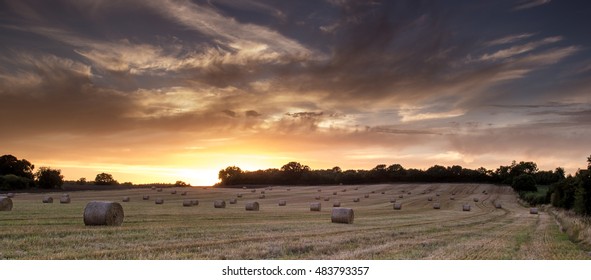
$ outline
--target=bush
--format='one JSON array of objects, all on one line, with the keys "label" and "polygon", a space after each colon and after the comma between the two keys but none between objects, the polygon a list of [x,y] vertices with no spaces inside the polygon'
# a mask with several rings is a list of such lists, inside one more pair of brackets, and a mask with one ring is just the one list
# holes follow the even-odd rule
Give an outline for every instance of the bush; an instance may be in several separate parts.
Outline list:
[{"label": "bush", "polygon": [[0,176],[0,190],[13,190],[26,189],[32,187],[34,184],[33,180],[29,179],[30,178],[21,177],[11,174],[8,175]]},{"label": "bush", "polygon": [[534,177],[528,174],[521,174],[513,179],[512,186],[513,189],[518,192],[523,192],[521,191],[530,192],[534,191],[533,192],[537,191],[536,183]]}]

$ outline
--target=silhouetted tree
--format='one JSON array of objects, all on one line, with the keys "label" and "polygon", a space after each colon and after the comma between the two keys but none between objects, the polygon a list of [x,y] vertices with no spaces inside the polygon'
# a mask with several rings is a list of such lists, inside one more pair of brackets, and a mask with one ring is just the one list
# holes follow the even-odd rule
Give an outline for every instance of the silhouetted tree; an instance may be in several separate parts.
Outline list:
[{"label": "silhouetted tree", "polygon": [[61,175],[61,170],[57,169],[52,169],[48,167],[41,167],[35,174],[37,184],[39,188],[50,189],[56,188],[60,188],[64,183],[63,179],[63,175]]},{"label": "silhouetted tree", "polygon": [[25,178],[30,179],[34,179],[33,173],[34,165],[25,159],[19,160],[13,155],[4,155],[0,157],[0,175],[7,175],[11,174],[16,176]]},{"label": "silhouetted tree", "polygon": [[103,173],[101,173],[96,175],[95,182],[96,185],[112,185],[117,184],[117,182],[113,177],[111,174]]}]

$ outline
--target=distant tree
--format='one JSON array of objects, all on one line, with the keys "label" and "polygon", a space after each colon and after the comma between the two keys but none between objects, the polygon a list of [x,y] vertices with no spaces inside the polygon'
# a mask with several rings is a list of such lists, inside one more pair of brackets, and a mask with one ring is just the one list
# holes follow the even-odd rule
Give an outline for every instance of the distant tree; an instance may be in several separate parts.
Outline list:
[{"label": "distant tree", "polygon": [[117,184],[117,182],[113,177],[111,174],[103,173],[101,173],[96,175],[95,182],[96,185],[110,185]]},{"label": "distant tree", "polygon": [[80,179],[75,182],[79,185],[84,185],[88,182],[87,181],[85,177],[81,177]]},{"label": "distant tree", "polygon": [[13,155],[4,155],[0,157],[0,175],[7,175],[11,174],[16,176],[30,179],[34,179],[33,173],[34,165],[25,159],[19,160]]},{"label": "distant tree", "polygon": [[190,185],[186,183],[186,182],[178,180],[178,181],[175,182],[175,186],[180,187],[185,187]]},{"label": "distant tree", "polygon": [[532,175],[526,174],[521,174],[513,179],[512,188],[516,191],[527,191],[525,192],[533,191],[537,191],[536,183],[534,178]]},{"label": "distant tree", "polygon": [[52,169],[48,167],[41,167],[35,174],[36,182],[39,188],[48,189],[59,188],[63,185],[64,181],[63,179],[63,175],[61,175],[61,170],[57,169]]},{"label": "distant tree", "polygon": [[591,154],[588,158],[587,156],[587,169],[590,170],[591,170]]},{"label": "distant tree", "polygon": [[218,177],[221,181],[222,186],[223,185],[230,185],[242,183],[243,182],[240,182],[242,175],[242,170],[238,167],[234,166],[230,166],[226,168],[219,171],[218,176]]}]

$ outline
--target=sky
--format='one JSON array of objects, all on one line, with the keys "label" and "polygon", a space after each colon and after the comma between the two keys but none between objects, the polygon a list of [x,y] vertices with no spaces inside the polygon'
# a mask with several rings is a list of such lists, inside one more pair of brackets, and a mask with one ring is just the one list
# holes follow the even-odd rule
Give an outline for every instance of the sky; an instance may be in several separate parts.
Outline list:
[{"label": "sky", "polygon": [[591,5],[589,1],[512,0],[490,1],[358,1],[336,0],[284,1],[260,0],[95,0],[0,0],[0,154],[11,154],[37,165],[60,169],[67,180],[92,179],[100,172],[110,173],[120,182],[148,183],[184,181],[194,185],[216,184],[219,170],[232,165],[247,170],[278,168],[293,160],[314,168],[370,169],[379,164],[400,164],[407,168],[425,169],[435,164],[494,169],[515,161],[534,161],[542,171],[563,167],[569,174],[586,165],[586,159],[591,153]]}]

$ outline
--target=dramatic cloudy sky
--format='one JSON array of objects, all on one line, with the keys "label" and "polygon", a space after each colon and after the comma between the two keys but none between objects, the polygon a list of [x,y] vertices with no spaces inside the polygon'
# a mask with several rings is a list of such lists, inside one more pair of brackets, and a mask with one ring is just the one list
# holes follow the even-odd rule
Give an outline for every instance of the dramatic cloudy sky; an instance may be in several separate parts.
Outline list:
[{"label": "dramatic cloudy sky", "polygon": [[54,1],[0,0],[0,154],[12,154],[41,166],[60,168],[67,179],[92,178],[99,172],[111,172],[119,181],[150,182],[183,180],[195,184],[215,184],[218,170],[234,164],[246,170],[277,168],[290,161],[297,161],[316,169],[339,166],[343,169],[372,169],[375,165],[399,163],[408,168],[426,168],[435,164],[494,169],[515,161],[536,161],[541,169],[565,168],[571,174],[584,165],[591,152],[591,3],[587,1],[514,0],[496,1],[357,1],[335,0],[287,1],[257,0],[153,0],[58,0]]}]

